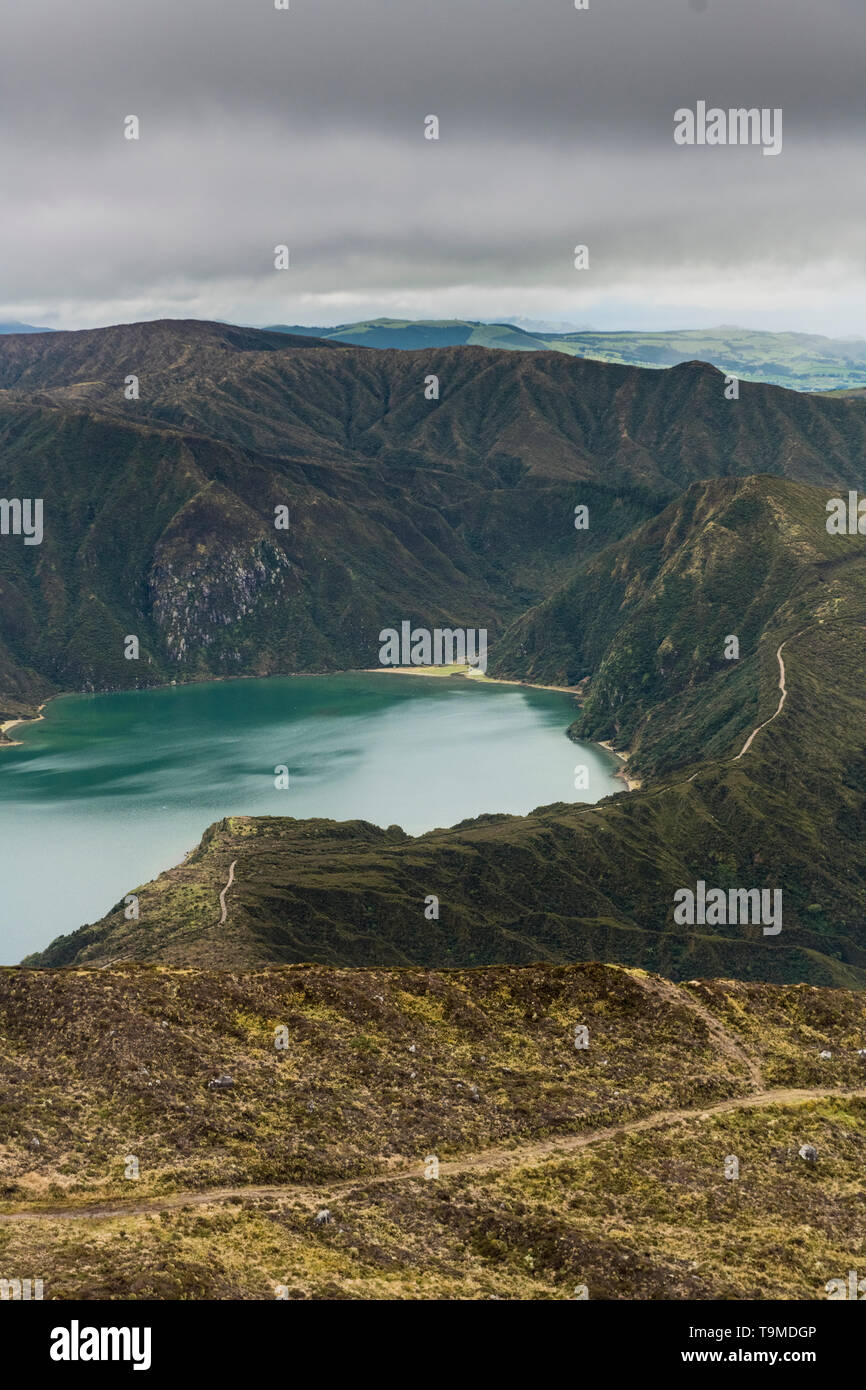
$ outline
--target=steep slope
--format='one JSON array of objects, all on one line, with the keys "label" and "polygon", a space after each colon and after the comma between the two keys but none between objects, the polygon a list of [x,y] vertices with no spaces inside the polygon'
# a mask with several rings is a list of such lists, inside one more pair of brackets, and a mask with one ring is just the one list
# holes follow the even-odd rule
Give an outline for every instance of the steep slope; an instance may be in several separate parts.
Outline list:
[{"label": "steep slope", "polygon": [[[726,401],[722,374],[695,360],[661,372],[571,358],[554,352],[510,353],[475,347],[383,352],[195,321],[162,321],[83,332],[12,338],[0,342],[0,388],[18,399],[35,395],[68,407],[88,406],[138,423],[155,421],[282,457],[375,464],[391,473],[435,459],[443,468],[498,467],[511,487],[525,476],[650,486],[669,495],[699,478],[768,472],[814,482],[853,478],[866,442],[866,411],[858,400],[787,393],[771,386],[743,383],[738,401]],[[140,380],[140,398],[126,401],[123,384],[130,373]],[[439,379],[439,399],[427,400],[424,383],[431,374]]]},{"label": "steep slope", "polygon": [[549,598],[516,621],[496,648],[495,674],[569,685],[593,676],[575,732],[583,737],[610,739],[631,750],[630,765],[640,776],[692,762],[699,747],[705,756],[724,751],[757,709],[756,663],[779,642],[820,617],[840,616],[845,603],[860,603],[865,552],[863,537],[827,534],[827,492],[759,476],[739,484],[723,480],[694,485],[661,514],[577,568],[573,577]]},{"label": "steep slope", "polygon": [[[21,537],[2,537],[0,548],[0,712],[16,715],[29,696],[31,705],[53,690],[127,687],[201,676],[368,666],[376,661],[380,627],[406,616],[434,625],[458,614],[490,621],[524,606],[528,592],[506,581],[499,563],[480,563],[470,543],[431,508],[435,477],[412,498],[376,478],[268,459],[203,438],[39,406],[0,406],[0,437],[8,495],[44,498],[44,539],[40,546],[25,546]],[[481,482],[454,487],[470,506],[480,504]],[[274,529],[276,506],[289,506],[289,530]],[[124,658],[127,634],[139,637],[140,657]]]}]

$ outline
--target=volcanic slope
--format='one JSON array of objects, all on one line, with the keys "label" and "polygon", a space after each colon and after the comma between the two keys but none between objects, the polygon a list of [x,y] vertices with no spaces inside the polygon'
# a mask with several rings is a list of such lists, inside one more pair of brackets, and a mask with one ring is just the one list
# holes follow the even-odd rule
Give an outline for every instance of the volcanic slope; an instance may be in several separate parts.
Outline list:
[{"label": "volcanic slope", "polygon": [[[635,737],[643,787],[588,806],[557,803],[522,817],[491,815],[416,837],[358,822],[234,817],[212,826],[184,864],[139,887],[141,921],[126,921],[121,902],[102,921],[59,939],[27,962],[43,966],[99,964],[118,959],[229,966],[314,960],[336,965],[421,965],[430,967],[602,959],[642,966],[676,979],[707,975],[842,985],[866,985],[866,842],[866,760],[862,671],[866,666],[866,541],[858,536],[828,536],[824,491],[772,478],[698,483],[661,516],[590,561],[588,598],[577,583],[566,589],[578,615],[559,614],[561,639],[581,651],[583,621],[596,612],[595,644],[569,673],[590,676],[578,733]],[[768,935],[761,924],[679,925],[673,921],[674,894],[702,880],[712,887],[782,890],[783,930]],[[726,637],[739,633],[740,657],[725,660]],[[424,910],[428,894],[439,897],[440,918],[429,921]],[[781,710],[779,648],[783,642],[787,686]]]}]

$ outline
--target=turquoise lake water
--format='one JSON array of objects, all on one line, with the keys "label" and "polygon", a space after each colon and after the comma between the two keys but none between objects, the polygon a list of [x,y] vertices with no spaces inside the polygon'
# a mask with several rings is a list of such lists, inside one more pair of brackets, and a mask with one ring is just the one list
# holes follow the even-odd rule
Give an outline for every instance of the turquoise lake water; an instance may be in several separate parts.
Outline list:
[{"label": "turquoise lake water", "polygon": [[[487,812],[521,814],[555,801],[594,801],[623,790],[614,756],[592,744],[576,745],[564,736],[577,708],[568,694],[449,678],[358,673],[213,682],[132,693],[64,697],[47,705],[44,720],[12,731],[21,746],[0,749],[0,964],[10,964],[84,923],[96,921],[125,894],[181,860],[211,822],[233,814],[266,814],[365,820],[417,834]],[[589,768],[589,790],[574,790],[575,765]],[[276,789],[274,768],[289,768],[289,788]]]}]

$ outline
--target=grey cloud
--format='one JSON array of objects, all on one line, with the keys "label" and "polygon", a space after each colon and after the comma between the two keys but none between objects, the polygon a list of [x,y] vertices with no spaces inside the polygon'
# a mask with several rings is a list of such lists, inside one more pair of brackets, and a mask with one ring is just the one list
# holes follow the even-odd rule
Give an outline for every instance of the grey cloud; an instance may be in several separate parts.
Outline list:
[{"label": "grey cloud", "polygon": [[[64,325],[170,312],[204,312],[251,321],[328,321],[355,316],[351,305],[447,304],[450,313],[581,312],[604,299],[676,304],[678,276],[710,309],[726,276],[734,294],[729,317],[793,311],[802,288],[803,326],[841,332],[841,316],[866,307],[862,183],[851,175],[862,159],[864,19],[860,5],[839,0],[709,0],[704,11],[682,0],[592,0],[586,13],[561,0],[293,0],[288,14],[247,0],[158,0],[120,6],[115,0],[83,0],[74,7],[22,7],[5,18],[0,71],[4,213],[0,225],[0,312]],[[785,142],[779,160],[763,160],[756,149],[677,149],[672,142],[673,111],[700,98],[717,105],[782,106]],[[592,272],[580,284],[569,255],[577,240],[591,244]],[[273,246],[282,240],[292,245],[293,269],[281,277],[272,268]],[[123,141],[122,119],[133,112],[142,118],[141,142]],[[431,111],[443,123],[439,143],[423,141],[422,120]]]}]

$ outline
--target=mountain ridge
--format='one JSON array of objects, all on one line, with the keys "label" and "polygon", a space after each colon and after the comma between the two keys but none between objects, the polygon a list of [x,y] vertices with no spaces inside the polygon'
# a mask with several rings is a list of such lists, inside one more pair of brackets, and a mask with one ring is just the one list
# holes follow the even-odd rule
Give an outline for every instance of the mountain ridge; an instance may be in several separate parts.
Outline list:
[{"label": "mountain ridge", "polygon": [[[866,551],[862,537],[830,537],[825,528],[827,494],[861,484],[866,415],[863,401],[825,400],[747,383],[728,401],[720,372],[697,361],[658,372],[547,353],[511,354],[471,346],[405,353],[330,346],[216,324],[167,323],[0,341],[0,437],[6,493],[47,499],[43,545],[0,545],[0,709],[9,717],[29,713],[56,689],[98,690],[223,676],[375,666],[379,630],[403,616],[424,626],[488,626],[491,674],[582,687],[574,737],[612,740],[645,785],[587,808],[558,804],[519,818],[492,815],[412,840],[397,828],[269,818],[218,822],[185,864],[139,889],[147,924],[126,923],[120,907],[27,960],[41,966],[102,964],[120,955],[198,965],[313,960],[342,965],[413,964],[430,968],[598,957],[683,975],[720,973],[853,986],[866,985],[866,946],[859,925],[866,902],[860,670],[866,661]],[[699,880],[785,890],[785,928],[778,942],[749,927],[713,933],[675,928],[672,895]],[[431,925],[413,905],[432,890],[449,909]],[[778,649],[785,642],[789,697],[778,718]],[[124,399],[124,380],[137,364],[140,399]],[[140,662],[124,660],[127,633],[140,636]],[[441,379],[439,401],[424,398],[431,371]],[[588,529],[574,529],[575,504],[589,507]],[[279,506],[291,512],[288,532],[272,526]],[[728,662],[722,647],[735,633],[740,656]],[[825,718],[831,669],[834,721]]]},{"label": "mountain ridge", "polygon": [[[768,472],[835,487],[858,485],[866,443],[866,401],[816,398],[744,383],[739,401],[727,401],[716,369],[690,362],[659,373],[546,353],[514,355],[471,346],[408,354],[328,345],[224,325],[169,322],[0,339],[0,494],[46,499],[46,533],[42,546],[0,545],[0,715],[31,714],[48,694],[64,689],[111,689],[212,675],[334,669],[372,665],[378,629],[398,610],[424,625],[486,626],[495,635],[567,579],[575,553],[593,553],[649,518],[700,477]],[[122,638],[137,632],[148,670],[123,660]],[[590,506],[591,527],[577,539],[572,523],[575,502]],[[288,532],[273,528],[278,504],[291,510]],[[440,400],[425,399],[425,379],[440,379]],[[139,399],[125,399],[125,380],[138,377]]]}]

